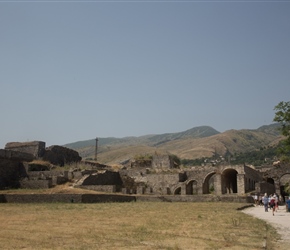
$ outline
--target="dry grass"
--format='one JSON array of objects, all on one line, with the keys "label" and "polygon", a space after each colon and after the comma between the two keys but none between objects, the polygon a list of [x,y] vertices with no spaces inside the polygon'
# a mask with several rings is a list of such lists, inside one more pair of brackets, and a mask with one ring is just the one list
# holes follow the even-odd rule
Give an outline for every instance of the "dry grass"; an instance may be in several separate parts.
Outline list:
[{"label": "dry grass", "polygon": [[242,204],[230,203],[189,203],[133,202],[129,203],[65,204],[60,203],[46,204],[0,204],[0,240],[2,249],[115,249],[145,249],[156,250],[165,249],[170,250],[193,249],[263,249],[267,241],[267,249],[280,249],[276,242],[278,236],[273,228],[267,225],[262,221],[236,210]]}]

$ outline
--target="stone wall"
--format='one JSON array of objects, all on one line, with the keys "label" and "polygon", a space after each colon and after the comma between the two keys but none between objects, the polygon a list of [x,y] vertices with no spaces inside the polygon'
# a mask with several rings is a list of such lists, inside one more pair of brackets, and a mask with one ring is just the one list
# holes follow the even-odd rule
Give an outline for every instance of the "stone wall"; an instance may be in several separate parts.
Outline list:
[{"label": "stone wall", "polygon": [[169,169],[174,167],[174,163],[172,157],[171,157],[168,155],[159,155],[155,154],[154,156],[153,154],[152,164],[152,168],[165,169]]},{"label": "stone wall", "polygon": [[31,154],[13,151],[8,150],[0,149],[0,189],[11,188],[19,188],[20,186],[19,180],[22,178],[26,178],[27,176],[25,165],[22,161],[30,161],[34,159],[34,158]]},{"label": "stone wall", "polygon": [[52,187],[52,181],[51,179],[45,180],[33,180],[23,179],[25,180],[20,180],[20,188],[27,189],[47,189]]},{"label": "stone wall", "polygon": [[181,195],[154,196],[138,195],[139,196],[131,195],[124,195],[102,194],[0,194],[0,203],[93,203],[116,202],[135,202],[133,201],[142,202],[208,202],[210,206],[221,205],[220,202],[232,202],[248,204],[252,205],[254,201],[252,196],[241,196],[233,195],[229,196],[225,195],[221,196],[209,195],[199,195],[195,196]]},{"label": "stone wall", "polygon": [[2,158],[3,159],[13,161],[22,162],[24,161],[29,162],[34,160],[36,158],[31,154],[23,152],[8,150],[4,149],[0,149],[0,162]]},{"label": "stone wall", "polygon": [[263,180],[262,174],[254,169],[247,166],[244,167],[245,175],[245,192],[249,192],[255,190],[255,185]]},{"label": "stone wall", "polygon": [[[276,192],[275,187],[273,184],[263,181],[264,182],[260,182],[255,185],[255,189],[256,193],[261,194],[259,195],[264,195],[264,193],[267,193],[268,195],[273,194]],[[280,192],[279,193],[280,195]]]},{"label": "stone wall", "polygon": [[47,148],[46,149],[42,157],[42,158],[44,161],[48,161],[53,164],[55,165],[64,166],[65,164],[69,164],[81,161],[82,158],[79,155],[77,151],[64,147],[55,145]]},{"label": "stone wall", "polygon": [[45,142],[39,141],[34,141],[30,142],[10,142],[5,145],[5,149],[15,151],[32,154],[35,158],[43,157],[42,156],[45,151]]},{"label": "stone wall", "polygon": [[[26,179],[21,181],[22,185],[25,185],[26,188],[33,188],[38,185],[39,182],[39,186],[43,186],[43,189],[47,184],[49,188],[50,187],[58,185],[63,184],[73,179],[73,173],[70,172],[66,170],[63,171],[59,170],[53,170],[49,171],[27,171],[27,177]],[[31,185],[28,183],[31,182]]]},{"label": "stone wall", "polygon": [[174,174],[150,174],[146,175],[147,182],[146,183],[147,188],[150,187],[150,191],[155,194],[172,194],[173,192],[173,187],[175,187],[177,183],[183,182],[185,180],[184,175],[184,173],[178,173]]},{"label": "stone wall", "polygon": [[73,202],[80,203],[82,202],[82,195],[80,194],[3,194],[4,198],[1,199],[5,201],[3,202],[12,203],[40,203],[44,202],[45,203],[60,202],[65,203],[69,203]]},{"label": "stone wall", "polygon": [[19,175],[22,168],[23,172],[24,170],[23,164],[22,166],[21,163],[15,161],[3,160],[3,158],[0,162],[0,189],[11,188],[16,188],[20,187],[19,180]]},{"label": "stone wall", "polygon": [[77,187],[85,189],[97,191],[99,192],[114,193],[121,190],[120,186],[117,190],[116,185],[85,185],[83,186],[77,186]]},{"label": "stone wall", "polygon": [[105,170],[107,171],[98,171],[97,173],[91,174],[84,180],[83,181],[82,185],[84,186],[89,185],[115,185],[122,186],[122,179],[120,178],[120,174],[117,172],[111,171]]},{"label": "stone wall", "polygon": [[253,197],[251,196],[226,195],[219,196],[213,195],[193,195],[195,196],[189,195],[176,195],[156,196],[147,196],[143,195],[145,196],[136,196],[137,203],[138,201],[147,202],[145,201],[163,202],[212,202],[208,205],[213,207],[220,202],[228,202],[245,203],[249,203],[253,204],[254,202]]},{"label": "stone wall", "polygon": [[134,196],[123,195],[103,194],[0,194],[0,203],[88,203],[121,202],[129,202],[136,201],[136,197]]}]

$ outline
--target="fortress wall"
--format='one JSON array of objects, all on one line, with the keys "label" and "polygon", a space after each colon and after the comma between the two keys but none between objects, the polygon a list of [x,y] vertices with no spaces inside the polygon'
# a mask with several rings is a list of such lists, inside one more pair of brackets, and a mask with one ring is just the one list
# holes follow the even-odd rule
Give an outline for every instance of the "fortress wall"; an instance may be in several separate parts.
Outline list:
[{"label": "fortress wall", "polygon": [[20,152],[31,154],[35,157],[37,158],[42,156],[44,154],[45,150],[45,142],[39,141],[33,141],[31,142],[10,142],[5,145],[5,149],[8,150],[10,150]]},{"label": "fortress wall", "polygon": [[20,162],[7,159],[0,159],[0,189],[4,189],[8,187],[13,188],[17,188],[20,186],[19,182],[19,178],[22,177],[26,177],[26,171],[24,165]]}]

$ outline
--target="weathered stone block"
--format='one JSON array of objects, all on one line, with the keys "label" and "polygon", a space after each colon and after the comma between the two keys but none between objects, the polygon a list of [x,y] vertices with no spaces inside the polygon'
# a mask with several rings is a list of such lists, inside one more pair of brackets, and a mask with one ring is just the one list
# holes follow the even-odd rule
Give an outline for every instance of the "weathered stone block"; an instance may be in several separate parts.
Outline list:
[{"label": "weathered stone block", "polygon": [[70,164],[72,163],[81,161],[82,158],[79,156],[78,152],[68,148],[60,146],[51,146],[46,149],[42,157],[43,160],[51,162],[53,164],[61,166],[64,166],[64,164]]},{"label": "weathered stone block", "polygon": [[30,142],[10,142],[5,145],[5,149],[14,151],[26,153],[31,154],[35,157],[37,158],[42,156],[44,154],[45,150],[45,142],[39,141],[34,141]]},{"label": "weathered stone block", "polygon": [[52,187],[52,181],[51,179],[49,180],[21,180],[20,183],[20,188],[31,189],[47,189]]},{"label": "weathered stone block", "polygon": [[0,149],[0,159],[5,159],[13,161],[18,161],[20,162],[25,161],[29,162],[34,160],[35,157],[31,154],[17,151],[8,150],[4,149]]}]

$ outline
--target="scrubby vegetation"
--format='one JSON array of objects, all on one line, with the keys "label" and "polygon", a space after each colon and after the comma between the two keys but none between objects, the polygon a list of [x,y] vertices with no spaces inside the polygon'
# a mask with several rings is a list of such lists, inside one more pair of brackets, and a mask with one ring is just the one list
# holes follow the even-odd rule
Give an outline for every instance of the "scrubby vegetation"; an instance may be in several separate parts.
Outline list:
[{"label": "scrubby vegetation", "polygon": [[181,164],[185,166],[199,166],[203,164],[210,163],[217,164],[221,162],[223,162],[235,165],[242,164],[246,164],[250,165],[259,166],[267,164],[267,165],[272,164],[273,161],[277,160],[277,157],[280,155],[278,150],[279,146],[275,146],[277,147],[261,147],[260,150],[252,151],[250,152],[230,154],[228,152],[227,155],[223,156],[215,155],[212,157],[205,157],[197,159],[183,159],[181,160]]}]

